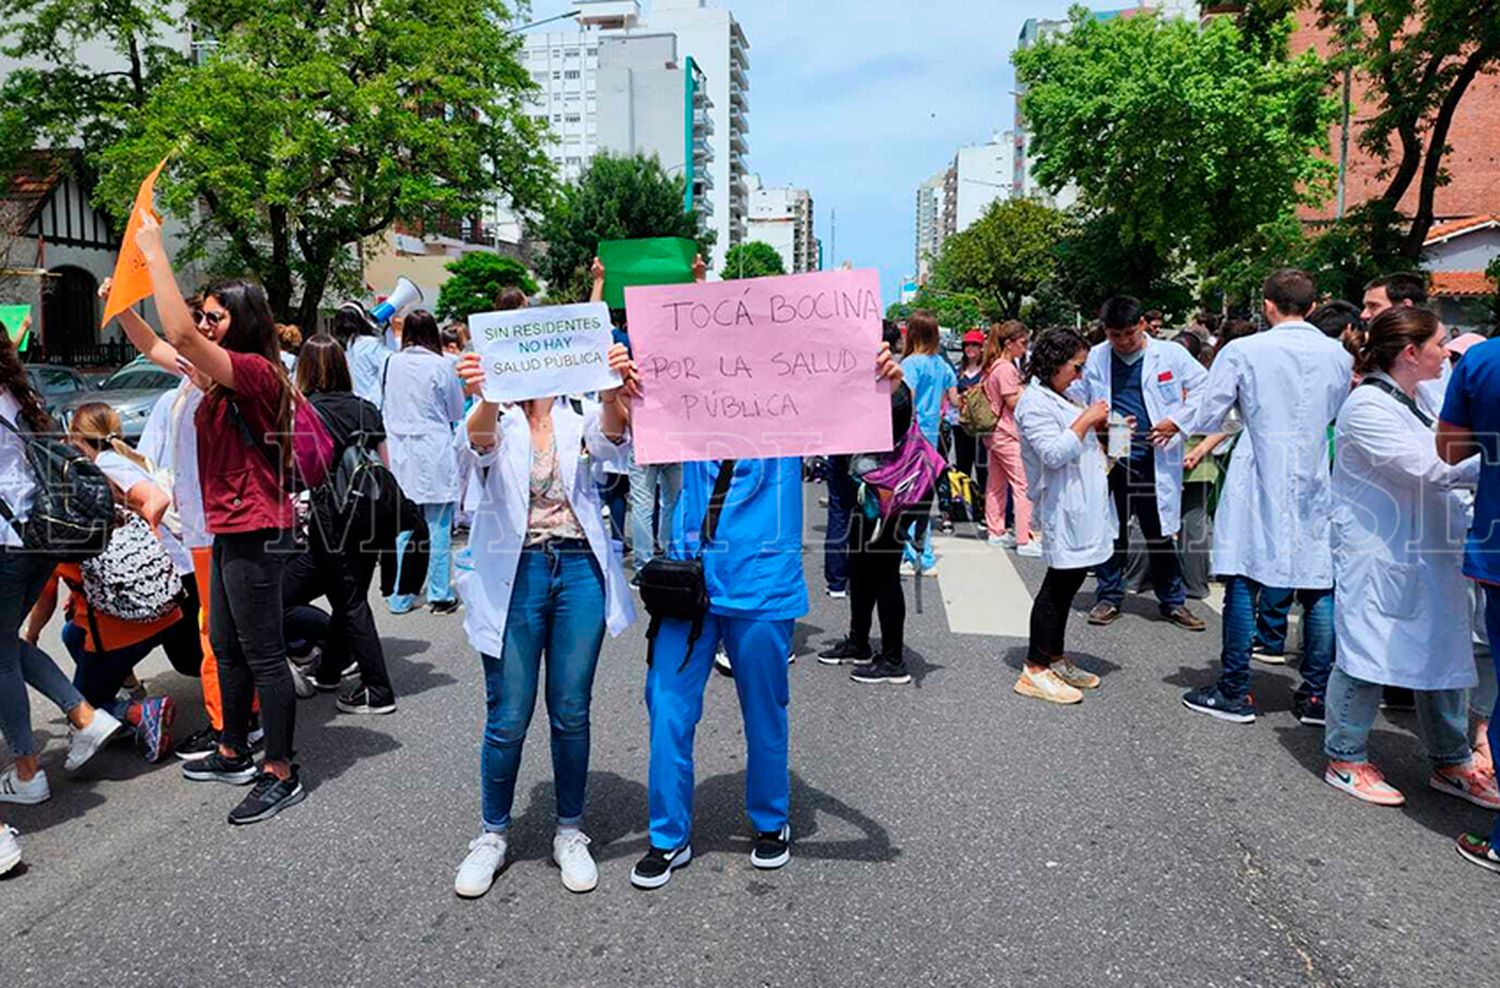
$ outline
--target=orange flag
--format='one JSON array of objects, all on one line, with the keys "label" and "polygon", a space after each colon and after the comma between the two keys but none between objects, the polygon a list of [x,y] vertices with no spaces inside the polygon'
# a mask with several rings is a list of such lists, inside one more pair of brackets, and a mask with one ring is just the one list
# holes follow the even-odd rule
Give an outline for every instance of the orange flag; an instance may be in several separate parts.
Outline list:
[{"label": "orange flag", "polygon": [[144,180],[138,191],[124,235],[109,295],[106,301],[101,329],[117,315],[140,301],[153,295],[153,288],[146,261],[136,242],[136,235],[140,225],[140,215],[143,210],[148,211],[159,221],[160,217],[154,210],[154,185],[167,160],[165,157]]}]

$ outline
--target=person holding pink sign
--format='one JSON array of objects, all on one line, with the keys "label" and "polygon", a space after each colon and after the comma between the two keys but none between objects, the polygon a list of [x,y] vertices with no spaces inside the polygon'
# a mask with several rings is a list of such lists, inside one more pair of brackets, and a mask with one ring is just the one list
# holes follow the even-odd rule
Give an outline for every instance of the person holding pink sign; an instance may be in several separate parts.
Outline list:
[{"label": "person holding pink sign", "polygon": [[[655,889],[669,882],[673,871],[691,861],[695,731],[703,710],[703,694],[721,642],[728,654],[744,722],[747,754],[746,809],[756,835],[750,861],[758,869],[778,869],[790,859],[788,740],[788,662],[795,620],[808,612],[808,602],[802,562],[803,511],[800,458],[686,462],[669,559],[701,559],[709,606],[698,623],[678,618],[653,618],[654,636],[644,692],[651,723],[648,792],[650,848],[632,869],[631,882],[640,889]],[[886,344],[880,344],[874,367],[876,375],[898,387],[904,376]]]}]

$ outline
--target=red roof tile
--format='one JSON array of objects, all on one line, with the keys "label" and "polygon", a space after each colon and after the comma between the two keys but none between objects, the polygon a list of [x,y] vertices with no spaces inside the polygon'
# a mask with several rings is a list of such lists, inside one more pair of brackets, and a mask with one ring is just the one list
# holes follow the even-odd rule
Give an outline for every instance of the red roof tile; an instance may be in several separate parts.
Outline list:
[{"label": "red roof tile", "polygon": [[1469,230],[1479,228],[1493,224],[1500,224],[1500,219],[1493,215],[1483,215],[1463,218],[1435,225],[1430,229],[1424,244],[1430,245],[1438,241]]},{"label": "red roof tile", "polygon": [[1436,297],[1476,297],[1495,294],[1497,290],[1496,283],[1481,271],[1441,271],[1432,273],[1430,295]]}]

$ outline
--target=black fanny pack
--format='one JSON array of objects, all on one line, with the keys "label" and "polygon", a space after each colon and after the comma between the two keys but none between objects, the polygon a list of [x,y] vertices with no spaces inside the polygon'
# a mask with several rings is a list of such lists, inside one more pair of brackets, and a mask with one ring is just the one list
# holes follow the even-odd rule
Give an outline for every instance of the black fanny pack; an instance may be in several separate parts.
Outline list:
[{"label": "black fanny pack", "polygon": [[703,560],[704,549],[714,538],[735,468],[735,461],[727,460],[722,462],[700,533],[698,553],[694,558],[680,560],[657,557],[646,563],[639,575],[639,591],[643,605],[651,617],[647,631],[648,647],[648,664],[653,660],[657,634],[663,619],[689,621],[691,625],[683,666],[701,634],[710,603]]}]

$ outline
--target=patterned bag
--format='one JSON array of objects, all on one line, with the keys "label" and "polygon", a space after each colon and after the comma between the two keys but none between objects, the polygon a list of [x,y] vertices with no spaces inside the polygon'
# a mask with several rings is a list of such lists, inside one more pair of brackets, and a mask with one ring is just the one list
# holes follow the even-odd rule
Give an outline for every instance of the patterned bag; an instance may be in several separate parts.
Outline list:
[{"label": "patterned bag", "polygon": [[97,612],[126,621],[147,622],[161,618],[177,606],[182,595],[182,585],[171,560],[156,534],[140,515],[128,510],[123,512],[125,521],[111,532],[108,544],[102,554],[82,562],[83,594],[89,606]]}]

